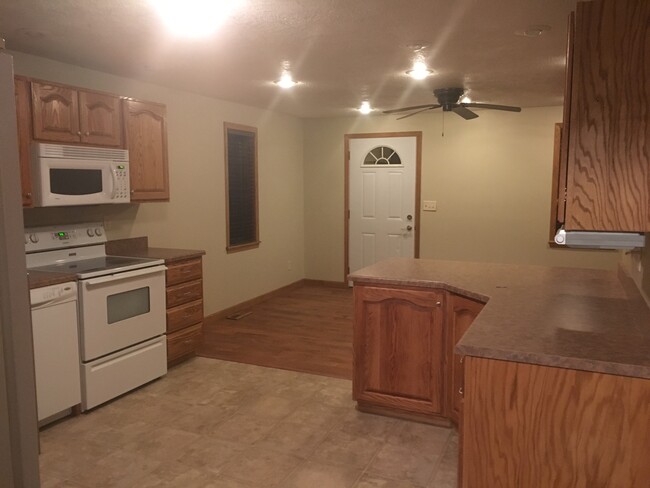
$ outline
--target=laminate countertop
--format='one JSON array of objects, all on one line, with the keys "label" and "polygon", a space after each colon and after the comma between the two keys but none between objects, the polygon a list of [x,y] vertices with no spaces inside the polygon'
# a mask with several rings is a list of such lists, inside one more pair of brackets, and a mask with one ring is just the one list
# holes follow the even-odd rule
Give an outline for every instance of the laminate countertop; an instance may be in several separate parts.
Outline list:
[{"label": "laminate countertop", "polygon": [[77,281],[77,277],[75,274],[67,273],[36,271],[31,270],[27,272],[29,289],[34,289],[62,283]]},{"label": "laminate countertop", "polygon": [[456,350],[459,354],[650,379],[650,310],[632,281],[621,272],[585,269],[399,258],[393,258],[359,270],[348,277],[356,285],[369,284],[392,285],[442,289],[484,302],[484,308],[457,345]]},{"label": "laminate countertop", "polygon": [[109,241],[106,244],[106,253],[112,255],[116,255],[157,259],[164,259],[166,264],[199,257],[205,255],[205,251],[201,250],[149,247],[147,237],[138,237],[125,239]]}]

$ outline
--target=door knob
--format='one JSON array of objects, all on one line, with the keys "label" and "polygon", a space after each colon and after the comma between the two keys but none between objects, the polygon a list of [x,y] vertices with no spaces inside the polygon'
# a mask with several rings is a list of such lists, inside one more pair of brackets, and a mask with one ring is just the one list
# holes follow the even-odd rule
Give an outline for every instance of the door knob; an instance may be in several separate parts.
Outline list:
[{"label": "door knob", "polygon": [[412,226],[410,225],[409,224],[406,228],[407,231],[411,231],[412,230]]},{"label": "door knob", "polygon": [[410,214],[406,216],[407,220],[411,221],[413,217],[412,218],[412,214],[411,216]]}]

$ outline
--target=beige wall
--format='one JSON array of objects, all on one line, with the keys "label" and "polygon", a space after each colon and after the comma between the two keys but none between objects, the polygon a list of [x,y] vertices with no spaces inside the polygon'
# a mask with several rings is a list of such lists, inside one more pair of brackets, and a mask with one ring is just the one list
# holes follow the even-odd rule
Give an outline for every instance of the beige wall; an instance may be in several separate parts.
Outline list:
[{"label": "beige wall", "polygon": [[549,220],[554,124],[562,118],[561,107],[528,108],[519,114],[480,110],[480,118],[467,122],[454,114],[445,114],[445,137],[441,136],[442,112],[419,115],[396,122],[395,116],[374,116],[305,120],[305,266],[307,278],[342,281],[344,274],[344,175],[343,148],[344,134],[403,131],[423,131],[422,199],[437,201],[438,211],[421,213],[421,257],[427,258],[602,268],[614,269],[618,259],[617,252],[550,249],[547,244]]},{"label": "beige wall", "polygon": [[[302,121],[293,117],[110,75],[19,53],[13,53],[18,74],[165,103],[167,107],[171,199],[170,203],[152,203],[132,205],[25,210],[26,225],[35,225],[104,219],[109,239],[147,235],[151,246],[203,249],[207,252],[204,261],[205,312],[209,314],[304,278],[303,155]],[[262,242],[259,249],[226,255],[223,125],[225,121],[258,127],[260,236]]]}]

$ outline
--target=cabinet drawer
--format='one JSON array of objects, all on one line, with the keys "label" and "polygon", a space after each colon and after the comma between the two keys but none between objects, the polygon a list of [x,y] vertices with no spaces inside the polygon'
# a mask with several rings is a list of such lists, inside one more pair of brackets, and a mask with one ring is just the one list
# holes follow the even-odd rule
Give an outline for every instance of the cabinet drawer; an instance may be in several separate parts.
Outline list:
[{"label": "cabinet drawer", "polygon": [[203,320],[203,304],[202,300],[192,302],[167,310],[167,333],[173,332]]},{"label": "cabinet drawer", "polygon": [[166,291],[167,307],[168,309],[188,302],[199,300],[202,298],[202,280],[199,280],[172,286],[168,286]]},{"label": "cabinet drawer", "polygon": [[166,282],[167,286],[173,285],[195,280],[202,278],[202,272],[201,259],[199,258],[177,263],[169,264],[166,273]]},{"label": "cabinet drawer", "polygon": [[167,361],[170,362],[188,355],[194,355],[196,350],[198,347],[201,340],[202,330],[202,324],[199,323],[180,331],[167,335]]}]

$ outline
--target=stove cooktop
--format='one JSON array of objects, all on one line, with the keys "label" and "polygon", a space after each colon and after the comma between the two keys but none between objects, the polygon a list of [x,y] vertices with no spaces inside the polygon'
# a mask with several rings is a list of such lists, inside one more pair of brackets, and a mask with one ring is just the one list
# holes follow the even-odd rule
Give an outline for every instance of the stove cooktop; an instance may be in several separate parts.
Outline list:
[{"label": "stove cooktop", "polygon": [[83,259],[30,268],[32,270],[75,274],[80,279],[95,277],[148,267],[160,264],[164,264],[164,260],[156,259],[118,256],[102,256],[87,259]]}]

